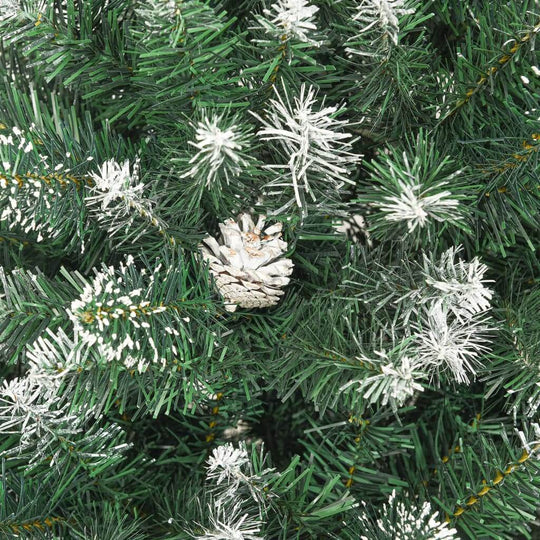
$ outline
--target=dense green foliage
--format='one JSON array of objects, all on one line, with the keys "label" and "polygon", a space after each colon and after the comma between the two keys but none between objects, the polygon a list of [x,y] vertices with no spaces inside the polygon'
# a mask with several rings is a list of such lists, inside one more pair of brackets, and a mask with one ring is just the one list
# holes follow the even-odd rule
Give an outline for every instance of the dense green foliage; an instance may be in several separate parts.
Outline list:
[{"label": "dense green foliage", "polygon": [[[538,159],[540,144],[538,42],[540,11],[535,0],[485,2],[481,0],[395,0],[398,25],[353,18],[368,0],[316,0],[307,37],[275,28],[272,0],[0,0],[0,381],[0,538],[129,539],[234,538],[202,535],[218,496],[206,477],[208,459],[220,444],[246,442],[250,481],[237,490],[243,511],[263,522],[257,534],[266,538],[397,538],[376,521],[393,491],[412,512],[426,503],[463,538],[530,538],[540,498],[540,418],[540,184]],[[279,304],[269,308],[228,312],[198,251],[203,238],[218,231],[218,224],[245,211],[268,215],[270,222],[281,222],[295,270]],[[349,134],[334,164],[320,148],[309,155],[306,175],[290,180],[288,142],[264,135],[279,100],[293,104],[307,87],[316,89],[314,110],[327,109],[331,129]],[[441,285],[474,270],[485,263],[490,307],[437,309]],[[209,118],[216,118],[221,131],[236,130],[239,160],[210,164],[196,146],[198,129]],[[458,368],[426,360],[435,316],[445,316],[463,344]],[[129,164],[134,199],[122,206],[99,189],[100,167],[108,160]],[[386,370],[411,359],[415,386],[406,399],[397,399]],[[426,201],[426,216],[402,217],[394,207],[405,187]],[[369,233],[358,243],[336,226],[356,213],[365,216]],[[465,263],[459,276],[448,253]],[[16,383],[26,392],[24,400],[9,391]],[[398,531],[399,511],[389,515]]]}]

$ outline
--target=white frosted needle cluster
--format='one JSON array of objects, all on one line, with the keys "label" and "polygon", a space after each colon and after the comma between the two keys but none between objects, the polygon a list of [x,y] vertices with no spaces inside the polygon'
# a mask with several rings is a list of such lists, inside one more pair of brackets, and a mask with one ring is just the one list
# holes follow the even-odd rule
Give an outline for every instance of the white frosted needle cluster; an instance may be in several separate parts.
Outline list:
[{"label": "white frosted needle cluster", "polygon": [[430,220],[441,221],[448,219],[459,220],[460,216],[457,210],[459,206],[458,200],[452,198],[452,193],[446,190],[430,195],[429,193],[435,189],[439,189],[447,183],[442,181],[436,186],[426,189],[412,177],[407,181],[397,180],[398,194],[383,197],[383,202],[374,204],[385,213],[386,220],[393,222],[401,222],[406,224],[408,232],[412,233],[417,227],[422,228],[428,224]]},{"label": "white frosted needle cluster", "polygon": [[[40,242],[45,238],[54,238],[60,234],[60,227],[56,224],[51,223],[51,201],[58,196],[54,188],[39,179],[37,174],[29,175],[19,184],[9,180],[6,175],[0,175],[0,188],[2,188],[2,195],[7,198],[0,215],[0,221],[5,223],[9,229],[22,230],[26,234],[33,232],[37,233],[35,241]],[[12,167],[12,162],[21,158],[21,152],[25,155],[35,149],[29,136],[15,125],[9,135],[0,134],[0,169],[7,173]],[[18,153],[20,157],[14,159],[8,153],[4,154],[4,147],[10,147]],[[44,166],[48,168],[46,161],[47,157],[39,154]],[[30,130],[34,127],[33,123]]]},{"label": "white frosted needle cluster", "polygon": [[449,370],[454,378],[459,383],[468,383],[470,374],[474,375],[476,371],[475,366],[480,365],[479,356],[489,350],[485,334],[491,329],[482,321],[453,319],[450,315],[448,308],[436,303],[424,313],[421,329],[415,335],[418,354],[421,361],[432,370],[442,371]]},{"label": "white frosted needle cluster", "polygon": [[146,27],[154,31],[158,31],[158,28],[163,29],[163,19],[175,20],[178,9],[176,4],[176,0],[141,0],[134,9],[144,22]]},{"label": "white frosted needle cluster", "polygon": [[359,357],[358,359],[369,364],[380,364],[380,373],[361,380],[351,380],[340,388],[341,392],[350,386],[358,384],[358,389],[366,400],[372,403],[380,402],[383,406],[390,404],[394,410],[403,405],[406,400],[414,395],[415,391],[423,391],[423,387],[418,381],[426,377],[425,373],[421,370],[418,359],[405,355],[394,361],[390,360],[384,351],[375,351],[376,355],[381,358],[374,361],[364,356]]},{"label": "white frosted needle cluster", "polygon": [[[73,301],[67,312],[73,323],[76,336],[88,346],[96,346],[104,361],[121,361],[127,369],[136,367],[139,372],[145,371],[151,363],[165,365],[166,359],[161,356],[150,330],[154,323],[152,318],[166,310],[164,306],[152,306],[146,297],[158,275],[159,265],[150,277],[144,288],[129,286],[130,268],[134,263],[133,256],[128,256],[125,264],[121,263],[117,268],[108,267],[96,272],[92,280],[86,284],[79,298]],[[148,354],[140,354],[143,346],[148,348]],[[123,330],[119,332],[112,330],[115,325]],[[170,332],[178,332],[171,328]]]},{"label": "white frosted needle cluster", "polygon": [[135,166],[133,176],[130,170],[130,163],[128,159],[121,165],[114,160],[108,160],[99,167],[99,173],[92,173],[94,184],[92,191],[93,195],[87,199],[93,202],[99,202],[102,210],[106,211],[114,201],[120,201],[125,205],[125,209],[129,210],[139,198],[141,199],[144,188],[143,184],[137,182],[138,178],[138,162]]},{"label": "white frosted needle cluster", "polygon": [[273,25],[283,41],[294,38],[302,42],[316,43],[308,35],[317,30],[314,19],[314,15],[319,11],[318,7],[311,5],[305,0],[280,0],[276,3],[271,5],[271,9],[264,9],[264,14],[270,18],[270,23]]},{"label": "white frosted needle cluster", "polygon": [[414,13],[414,9],[407,8],[408,0],[362,0],[357,8],[357,12],[353,19],[364,25],[360,31],[360,33],[368,32],[374,28],[379,28],[385,35],[389,36],[393,43],[397,44],[398,40],[399,26],[399,16]]},{"label": "white frosted needle cluster", "polygon": [[416,299],[413,310],[418,312],[420,324],[416,324],[415,341],[419,357],[429,371],[434,372],[448,370],[458,383],[468,383],[470,375],[475,375],[475,367],[480,365],[480,356],[488,350],[487,334],[492,331],[487,314],[491,307],[492,291],[484,285],[489,281],[483,278],[488,268],[476,258],[469,262],[456,258],[461,248],[453,247],[445,251],[437,261],[424,254],[423,274],[425,281]]},{"label": "white frosted needle cluster", "polygon": [[[415,391],[423,391],[423,386],[415,381],[423,376],[422,372],[418,368],[418,364],[406,356],[401,358],[399,363],[390,362],[381,367],[382,374],[379,376],[386,381],[387,387],[383,395],[382,406],[390,403],[396,408],[404,403],[409,398],[413,396]],[[366,393],[365,397],[367,400],[370,396]]]},{"label": "white frosted needle cluster", "polygon": [[210,524],[209,528],[203,527],[204,533],[193,537],[199,540],[264,540],[259,534],[262,525],[260,521],[249,516],[248,512],[242,514],[242,509],[241,504],[230,505],[224,504],[223,499],[218,499],[214,504],[208,504],[208,513]]},{"label": "white frosted needle cluster", "polygon": [[42,13],[46,10],[48,2],[47,0],[26,0],[23,2],[20,0],[0,0],[0,22],[12,18],[19,16],[25,16],[33,18],[39,13]]},{"label": "white frosted needle cluster", "polygon": [[204,239],[201,248],[202,257],[209,262],[210,270],[215,279],[217,287],[224,298],[227,311],[235,311],[238,306],[245,308],[255,308],[268,307],[276,304],[284,293],[282,288],[289,283],[294,263],[283,255],[287,249],[287,243],[280,239],[282,226],[280,222],[264,229],[265,217],[260,215],[256,225],[249,214],[243,213],[237,221],[229,219],[219,225],[221,233],[220,241],[210,236]]},{"label": "white frosted needle cluster", "polygon": [[248,162],[243,156],[242,151],[246,143],[246,135],[234,124],[227,127],[220,126],[223,122],[223,116],[216,116],[212,118],[205,117],[197,124],[195,134],[195,141],[189,141],[190,145],[194,146],[198,151],[189,161],[191,168],[183,175],[197,178],[200,174],[205,176],[205,184],[208,188],[215,180],[217,175],[222,172],[228,184],[229,177],[238,175]]},{"label": "white frosted needle cluster", "polygon": [[121,165],[114,160],[108,160],[101,165],[98,173],[91,173],[94,184],[90,189],[90,196],[86,196],[86,202],[98,219],[105,224],[110,235],[118,233],[122,229],[128,231],[136,216],[142,218],[148,222],[166,237],[165,224],[154,214],[153,203],[142,195],[146,186],[139,181],[139,162],[137,158],[131,173],[129,160],[125,160]]},{"label": "white frosted needle cluster", "polygon": [[428,256],[424,254],[424,270],[426,277],[426,284],[434,298],[435,302],[447,307],[459,318],[470,318],[474,315],[487,311],[491,308],[492,290],[484,285],[491,281],[483,278],[488,268],[476,257],[468,263],[460,258],[457,262],[455,259],[461,248],[455,247],[449,249],[443,253],[439,261],[433,262]]},{"label": "white frosted needle cluster", "polygon": [[456,529],[448,527],[447,523],[439,520],[439,511],[432,512],[430,502],[425,502],[420,506],[410,506],[402,502],[396,501],[396,494],[395,489],[390,496],[387,504],[383,504],[374,528],[369,519],[361,514],[360,521],[366,524],[370,531],[370,536],[360,536],[361,540],[371,540],[375,538],[386,538],[394,540],[410,540],[420,538],[432,540],[449,540],[458,538]]},{"label": "white frosted needle cluster", "polygon": [[[10,382],[4,381],[0,389],[0,435],[19,433],[21,437],[18,447],[19,452],[32,450],[31,462],[41,459],[47,454],[61,435],[66,438],[80,431],[81,417],[69,414],[69,408],[68,404],[59,405],[60,398],[56,394],[58,383],[42,374],[38,376],[28,376],[14,379]],[[52,460],[56,459],[55,453]]]},{"label": "white frosted needle cluster", "polygon": [[212,453],[207,462],[207,478],[216,481],[217,486],[225,481],[232,492],[236,490],[241,481],[247,479],[246,475],[242,472],[242,467],[250,462],[247,451],[245,447],[236,448],[229,443],[215,448]]},{"label": "white frosted needle cluster", "polygon": [[324,107],[318,110],[316,106],[316,89],[303,84],[292,105],[285,92],[285,101],[276,88],[277,100],[270,100],[270,108],[264,118],[255,115],[265,127],[258,132],[263,140],[277,141],[287,159],[287,163],[278,166],[288,168],[295,195],[296,202],[299,207],[303,205],[301,193],[309,194],[314,201],[315,197],[310,185],[310,176],[313,175],[326,185],[331,184],[337,191],[346,183],[353,183],[350,179],[351,165],[357,163],[361,156],[351,152],[351,134],[342,130],[349,122],[338,120],[334,117],[338,111],[337,107]]}]

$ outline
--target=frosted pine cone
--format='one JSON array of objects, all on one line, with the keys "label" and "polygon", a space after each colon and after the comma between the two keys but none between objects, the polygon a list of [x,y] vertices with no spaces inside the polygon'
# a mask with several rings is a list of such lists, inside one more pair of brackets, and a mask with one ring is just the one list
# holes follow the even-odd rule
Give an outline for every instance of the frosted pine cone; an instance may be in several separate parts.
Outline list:
[{"label": "frosted pine cone", "polygon": [[256,226],[249,214],[245,213],[239,216],[238,223],[231,219],[219,224],[222,238],[219,243],[216,239],[210,236],[204,239],[201,248],[203,258],[210,263],[210,270],[215,278],[217,286],[225,300],[227,310],[233,312],[239,306],[243,308],[257,308],[275,305],[283,294],[282,288],[289,283],[294,263],[289,259],[281,257],[287,248],[287,243],[280,239],[282,226],[280,222],[263,230],[266,216],[259,216]]}]

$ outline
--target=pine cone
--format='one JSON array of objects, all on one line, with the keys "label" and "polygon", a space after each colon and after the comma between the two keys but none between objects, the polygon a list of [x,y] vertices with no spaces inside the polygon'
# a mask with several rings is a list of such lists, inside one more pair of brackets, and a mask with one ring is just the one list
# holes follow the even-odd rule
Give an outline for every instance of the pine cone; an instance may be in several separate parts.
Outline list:
[{"label": "pine cone", "polygon": [[210,236],[204,239],[201,248],[203,258],[210,263],[210,271],[214,275],[218,289],[224,298],[227,310],[233,312],[239,306],[243,308],[259,308],[275,305],[284,292],[280,289],[289,283],[294,263],[289,259],[281,257],[287,248],[287,243],[280,239],[282,224],[278,223],[267,228],[262,232],[266,216],[259,216],[256,226],[249,214],[245,213],[240,216],[237,223],[231,218],[219,224],[222,237],[220,242]]}]

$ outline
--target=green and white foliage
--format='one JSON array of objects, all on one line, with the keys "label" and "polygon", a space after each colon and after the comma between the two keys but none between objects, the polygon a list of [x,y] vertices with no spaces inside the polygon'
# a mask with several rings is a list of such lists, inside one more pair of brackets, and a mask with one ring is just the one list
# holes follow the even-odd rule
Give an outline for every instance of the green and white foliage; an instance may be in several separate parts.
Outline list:
[{"label": "green and white foliage", "polygon": [[189,534],[194,538],[200,540],[222,540],[236,538],[248,540],[261,540],[265,537],[259,536],[261,528],[261,522],[248,514],[250,513],[243,513],[241,504],[230,505],[226,505],[222,499],[208,503],[207,508],[203,509],[205,515],[208,516],[208,526],[199,525],[195,531]]},{"label": "green and white foliage", "polygon": [[537,0],[491,3],[469,0],[0,0],[0,537],[53,540],[322,539],[534,539],[540,490],[540,339],[539,195],[538,60],[539,8]]},{"label": "green and white foliage", "polygon": [[395,489],[389,497],[388,502],[382,505],[375,518],[370,517],[366,510],[359,516],[359,520],[365,528],[360,540],[407,540],[413,538],[417,540],[454,540],[458,538],[456,529],[449,526],[441,517],[438,511],[433,511],[429,502],[424,502],[420,505],[414,505],[409,501],[397,496]]},{"label": "green and white foliage", "polygon": [[38,128],[33,124],[24,131],[15,126],[10,129],[0,130],[0,225],[21,241],[31,241],[39,244],[72,243],[81,236],[77,226],[77,220],[80,210],[76,194],[80,181],[70,173],[70,168],[62,163],[54,164],[50,161],[54,158],[44,149],[42,154],[43,143]]},{"label": "green and white foliage", "polygon": [[39,13],[44,11],[50,1],[51,0],[0,0],[0,22],[21,19],[31,19],[37,16]]},{"label": "green and white foliage", "polygon": [[[397,46],[400,27],[400,18],[415,13],[414,5],[414,0],[360,0],[357,6],[353,19],[358,25],[358,35],[351,39],[353,42],[357,41],[361,34],[366,34],[366,39],[371,39],[371,47],[376,48],[388,49],[392,44]],[[351,54],[369,54],[368,50],[365,52],[357,50],[352,46],[347,50]]]},{"label": "green and white foliage", "polygon": [[[291,517],[311,535],[321,534],[322,530],[315,524],[319,513],[336,516],[346,509],[351,510],[359,505],[347,493],[337,498],[331,491],[337,482],[337,478],[323,486],[317,497],[312,497],[309,489],[314,481],[311,471],[296,456],[283,471],[278,471],[273,467],[268,467],[269,457],[262,445],[253,444],[250,452],[243,441],[237,448],[230,443],[223,444],[214,449],[206,463],[206,472],[203,488],[188,502],[197,515],[182,531],[197,539],[212,539],[243,538],[256,540],[281,535],[294,534],[289,522]],[[333,529],[340,530],[337,523]]]},{"label": "green and white foliage", "polygon": [[315,39],[320,35],[317,28],[316,14],[319,10],[318,7],[307,0],[279,0],[275,3],[271,4],[270,8],[263,9],[264,16],[258,16],[257,21],[260,27],[275,40],[282,42],[293,41],[302,42],[316,47],[321,44]]},{"label": "green and white foliage", "polygon": [[2,422],[0,430],[6,442],[0,456],[8,460],[28,460],[28,471],[46,463],[46,466],[61,470],[70,459],[84,460],[84,467],[89,468],[112,465],[115,461],[123,459],[122,454],[130,447],[125,441],[125,434],[119,426],[100,427],[95,421],[92,409],[81,410],[76,414],[70,411],[70,403],[58,393],[61,381],[59,376],[52,376],[45,372],[31,370],[25,377],[14,379],[8,383],[4,381],[3,386],[0,390],[0,418]]},{"label": "green and white foliage", "polygon": [[229,120],[217,115],[210,118],[203,113],[203,118],[195,127],[195,140],[188,142],[198,150],[189,162],[192,167],[184,174],[204,183],[206,188],[219,182],[221,175],[228,185],[231,178],[239,175],[243,168],[248,165],[249,155],[245,152],[252,142],[248,132],[243,131],[237,123],[239,119],[233,118]]},{"label": "green and white foliage", "polygon": [[353,385],[361,393],[363,398],[369,403],[380,403],[383,407],[389,404],[395,410],[402,406],[418,392],[424,391],[421,381],[427,378],[425,366],[421,359],[417,357],[410,358],[403,353],[392,360],[386,351],[374,351],[373,358],[360,355],[356,358],[361,362],[371,366],[375,374],[355,380],[350,380],[339,389],[343,392]]},{"label": "green and white foliage", "polygon": [[[205,488],[210,498],[206,509],[202,505],[202,500],[197,500],[198,509],[207,526],[199,523],[190,531],[194,538],[202,539],[227,538],[243,538],[257,540],[265,536],[259,536],[267,511],[268,499],[272,497],[272,493],[268,493],[267,483],[278,475],[273,468],[268,468],[256,473],[250,456],[247,451],[245,443],[241,443],[237,449],[232,444],[228,443],[214,449],[206,464],[206,481]],[[261,458],[264,462],[264,455],[261,448]]]},{"label": "green and white foliage", "polygon": [[[461,248],[449,248],[437,258],[424,254],[422,263],[393,269],[380,269],[380,274],[361,284],[354,277],[347,285],[359,290],[358,297],[368,304],[377,305],[377,309],[384,309],[394,321],[392,337],[393,343],[403,343],[399,356],[407,361],[407,366],[414,365],[437,385],[442,373],[448,372],[450,378],[460,383],[466,383],[475,378],[482,364],[481,358],[490,350],[490,341],[494,328],[489,313],[494,292],[485,285],[491,281],[484,278],[487,268],[476,257],[469,263],[457,257]],[[351,268],[353,276],[360,277],[357,270]],[[381,376],[367,380],[374,381],[379,380]],[[390,375],[385,381],[390,384]]]},{"label": "green and white foliage", "polygon": [[277,99],[271,99],[269,108],[264,117],[255,115],[263,126],[258,133],[264,141],[271,141],[271,146],[281,158],[281,163],[266,165],[277,177],[266,187],[268,196],[278,197],[278,204],[291,188],[294,194],[294,201],[287,202],[284,206],[288,207],[294,202],[304,216],[308,214],[310,206],[322,206],[329,201],[339,201],[347,186],[354,184],[350,176],[362,157],[352,151],[352,134],[346,131],[348,121],[336,119],[342,109],[335,106],[325,106],[324,97],[318,105],[316,88],[301,85],[299,96],[294,96],[292,103],[285,88],[275,90]]},{"label": "green and white foliage", "polygon": [[441,372],[449,371],[452,378],[459,383],[469,383],[469,377],[475,378],[478,368],[482,365],[480,359],[490,349],[486,337],[491,329],[484,321],[469,319],[465,320],[453,317],[449,310],[436,304],[421,313],[419,320],[412,325],[417,353],[426,370],[439,376]]},{"label": "green and white foliage", "polygon": [[223,207],[230,207],[233,200],[232,209],[241,208],[252,193],[257,194],[257,178],[260,174],[257,169],[258,164],[251,150],[255,143],[252,126],[246,124],[242,116],[225,112],[201,110],[199,121],[190,123],[190,139],[184,156],[173,157],[172,161],[183,169],[179,179],[181,185],[185,185],[187,194],[191,197],[190,205],[194,208],[209,201],[214,209],[223,211]]},{"label": "green and white foliage", "polygon": [[159,34],[163,32],[164,26],[169,25],[177,20],[177,16],[181,13],[176,0],[168,0],[164,1],[156,0],[147,0],[137,2],[135,9],[136,14],[140,17],[149,33]]},{"label": "green and white foliage", "polygon": [[420,133],[414,142],[409,141],[405,150],[390,148],[370,164],[371,175],[368,181],[362,187],[363,192],[356,201],[367,205],[373,212],[370,216],[370,231],[375,238],[390,237],[418,244],[420,238],[432,239],[444,227],[450,225],[468,231],[471,209],[466,203],[473,199],[474,187],[469,184],[470,173],[457,165],[449,156],[440,156],[426,133]]},{"label": "green and white foliage", "polygon": [[[96,347],[104,360],[123,364],[127,369],[135,369],[141,373],[153,366],[160,368],[176,369],[176,366],[189,365],[199,355],[211,355],[214,348],[210,331],[201,322],[210,321],[211,303],[209,299],[197,296],[198,286],[188,282],[186,269],[181,257],[157,263],[150,268],[138,267],[131,255],[117,267],[105,266],[89,280],[80,280],[81,293],[79,298],[73,301],[67,312],[73,323],[73,331],[87,347]],[[207,333],[203,350],[198,350],[201,331]],[[168,343],[166,347],[158,347],[164,340]]]},{"label": "green and white foliage", "polygon": [[89,187],[85,202],[89,210],[91,218],[95,219],[110,236],[118,236],[121,230],[123,238],[117,243],[120,245],[128,240],[132,243],[137,241],[138,237],[146,232],[148,228],[154,229],[174,245],[174,239],[167,234],[165,222],[156,214],[154,202],[144,196],[145,186],[139,180],[140,171],[139,160],[137,159],[132,168],[128,159],[121,165],[114,160],[108,160],[99,167],[97,172],[92,173],[93,185]]},{"label": "green and white foliage", "polygon": [[18,0],[3,0],[0,6],[0,21],[12,18],[16,16],[18,12],[19,4]]}]

